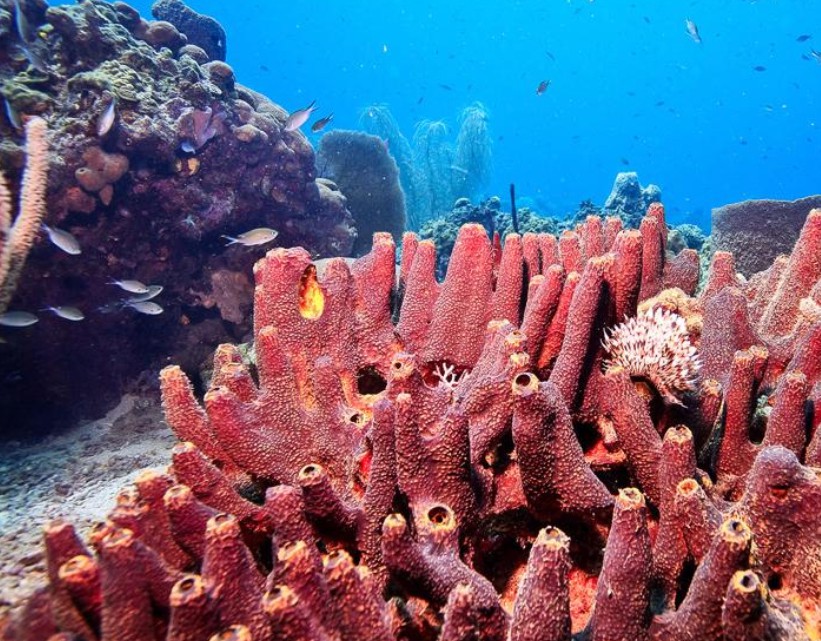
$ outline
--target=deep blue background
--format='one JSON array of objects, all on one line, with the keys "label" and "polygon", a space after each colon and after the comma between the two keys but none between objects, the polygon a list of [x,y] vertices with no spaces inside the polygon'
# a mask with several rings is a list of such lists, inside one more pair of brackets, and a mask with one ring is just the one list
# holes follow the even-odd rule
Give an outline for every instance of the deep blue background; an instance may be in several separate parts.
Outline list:
[{"label": "deep blue background", "polygon": [[[821,158],[819,152],[821,117],[821,64],[800,57],[821,46],[821,3],[817,0],[694,0],[595,0],[477,0],[466,2],[421,0],[339,1],[188,0],[191,7],[218,18],[228,33],[228,60],[240,80],[292,111],[317,98],[321,115],[333,110],[337,127],[356,128],[359,111],[371,103],[388,103],[407,137],[421,118],[442,119],[454,127],[459,109],[478,99],[489,109],[494,140],[494,180],[489,192],[505,195],[509,181],[516,181],[518,193],[536,198],[545,214],[562,214],[587,197],[602,204],[618,171],[637,170],[642,183],[660,184],[672,219],[709,225],[709,208],[752,197],[795,198],[821,191]],[[685,17],[697,22],[704,44],[695,44],[684,30]],[[548,91],[539,97],[534,90],[542,79],[552,80]],[[131,3],[148,17],[150,0]],[[800,34],[813,34],[805,43],[795,41]]]}]

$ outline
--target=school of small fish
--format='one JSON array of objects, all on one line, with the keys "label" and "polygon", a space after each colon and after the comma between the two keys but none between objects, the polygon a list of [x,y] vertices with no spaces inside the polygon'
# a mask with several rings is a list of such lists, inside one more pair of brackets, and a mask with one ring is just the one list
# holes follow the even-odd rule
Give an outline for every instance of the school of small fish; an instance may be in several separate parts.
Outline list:
[{"label": "school of small fish", "polygon": [[[113,305],[109,304],[99,307],[97,311],[107,313],[115,310],[128,308],[145,315],[158,315],[164,313],[164,308],[152,300],[164,290],[162,285],[147,285],[137,279],[113,279],[106,284],[118,287],[122,291],[133,295]],[[247,247],[260,246],[274,241],[279,234],[276,230],[269,228],[256,228],[236,236],[222,235],[228,242],[226,246],[238,244]],[[76,238],[68,231],[44,224],[42,228],[52,244],[70,255],[77,255],[81,253],[80,245]],[[28,312],[13,310],[0,315],[0,326],[19,328],[28,327],[38,322],[38,317]],[[60,318],[76,322],[84,320],[85,316],[79,308],[72,306],[48,306],[40,311],[49,312]]]}]

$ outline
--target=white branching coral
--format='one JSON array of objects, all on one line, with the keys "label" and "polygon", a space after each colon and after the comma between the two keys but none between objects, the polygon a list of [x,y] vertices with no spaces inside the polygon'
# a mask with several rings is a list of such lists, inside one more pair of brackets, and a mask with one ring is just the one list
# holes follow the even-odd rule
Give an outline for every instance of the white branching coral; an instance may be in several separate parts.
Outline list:
[{"label": "white branching coral", "polygon": [[618,366],[624,368],[632,377],[646,380],[652,384],[665,401],[680,404],[680,396],[685,392],[694,390],[701,364],[696,348],[691,343],[684,318],[674,312],[660,308],[651,308],[606,332],[602,343],[610,358],[603,363],[606,369]]},{"label": "white branching coral", "polygon": [[438,363],[434,369],[433,374],[439,381],[439,383],[448,387],[452,390],[455,390],[468,374],[468,370],[464,370],[457,374],[456,370],[454,365],[446,363]]}]

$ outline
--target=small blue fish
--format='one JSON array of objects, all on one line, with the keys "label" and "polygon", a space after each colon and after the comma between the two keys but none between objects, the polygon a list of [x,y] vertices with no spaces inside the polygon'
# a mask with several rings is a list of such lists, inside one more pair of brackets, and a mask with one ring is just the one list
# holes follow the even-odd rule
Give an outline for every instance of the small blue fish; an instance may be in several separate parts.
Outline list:
[{"label": "small blue fish", "polygon": [[48,226],[44,223],[40,226],[47,234],[52,243],[66,253],[73,255],[77,255],[81,253],[81,249],[79,243],[75,237],[67,231],[57,228]]},{"label": "small blue fish", "polygon": [[37,323],[39,319],[35,315],[28,312],[20,311],[8,311],[0,316],[0,325],[10,327],[20,328],[29,326]]},{"label": "small blue fish", "polygon": [[196,153],[196,149],[194,145],[191,141],[186,140],[181,143],[180,148],[183,152],[192,154]]},{"label": "small blue fish", "polygon": [[11,125],[18,131],[23,129],[23,123],[20,114],[9,101],[8,99],[4,99],[5,111],[8,120]]},{"label": "small blue fish", "polygon": [[269,228],[257,228],[241,234],[236,237],[225,235],[221,236],[229,241],[226,245],[240,244],[247,246],[252,246],[261,245],[275,240],[278,236],[278,232]]},{"label": "small blue fish", "polygon": [[685,27],[688,34],[695,43],[701,44],[702,42],[697,25],[693,21],[689,19],[685,19]]},{"label": "small blue fish", "polygon": [[287,132],[291,132],[299,129],[310,117],[313,111],[317,109],[314,99],[306,108],[295,111],[287,117],[283,130]]},{"label": "small blue fish", "polygon": [[35,39],[36,34],[32,29],[28,20],[21,6],[20,0],[14,0],[15,20],[16,29],[19,37],[24,43],[28,43]]},{"label": "small blue fish", "polygon": [[116,119],[117,112],[116,111],[116,106],[117,102],[115,97],[110,102],[108,106],[101,115],[97,124],[97,133],[98,137],[103,137],[110,131]]},{"label": "small blue fish", "polygon": [[163,313],[164,309],[158,304],[151,301],[136,301],[134,302],[130,301],[125,303],[125,306],[129,307],[142,314],[149,315],[158,315]]},{"label": "small blue fish", "polygon": [[136,303],[148,301],[154,298],[160,294],[164,290],[163,286],[159,285],[150,285],[145,293],[129,298],[127,302],[130,303]]},{"label": "small blue fish", "polygon": [[144,294],[149,292],[149,287],[141,282],[136,280],[113,280],[108,282],[109,285],[114,285],[119,287],[124,291],[135,294]]},{"label": "small blue fish", "polygon": [[14,0],[15,16],[16,29],[21,42],[20,47],[28,60],[30,65],[35,69],[42,72],[48,72],[48,67],[40,53],[34,49],[33,44],[37,37],[36,31],[32,30],[31,26],[22,8],[19,0]]},{"label": "small blue fish", "polygon": [[316,133],[320,131],[328,125],[333,119],[334,114],[332,113],[320,119],[313,123],[311,127],[312,132]]},{"label": "small blue fish", "polygon": [[81,310],[72,306],[49,306],[40,311],[49,311],[53,313],[57,316],[66,320],[74,321],[76,322],[84,320],[85,317]]}]

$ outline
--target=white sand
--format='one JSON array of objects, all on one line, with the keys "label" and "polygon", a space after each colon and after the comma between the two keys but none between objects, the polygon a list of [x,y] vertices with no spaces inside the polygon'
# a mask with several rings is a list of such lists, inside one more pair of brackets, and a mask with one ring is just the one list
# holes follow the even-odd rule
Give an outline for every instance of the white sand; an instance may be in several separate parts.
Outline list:
[{"label": "white sand", "polygon": [[17,606],[26,595],[46,581],[41,539],[42,525],[51,518],[64,518],[75,524],[82,537],[92,524],[103,519],[114,504],[114,499],[119,490],[131,482],[139,471],[147,468],[164,470],[170,462],[170,450],[176,440],[164,422],[158,400],[126,395],[117,407],[99,421],[87,422],[35,445],[8,443],[0,451],[0,615]]}]

